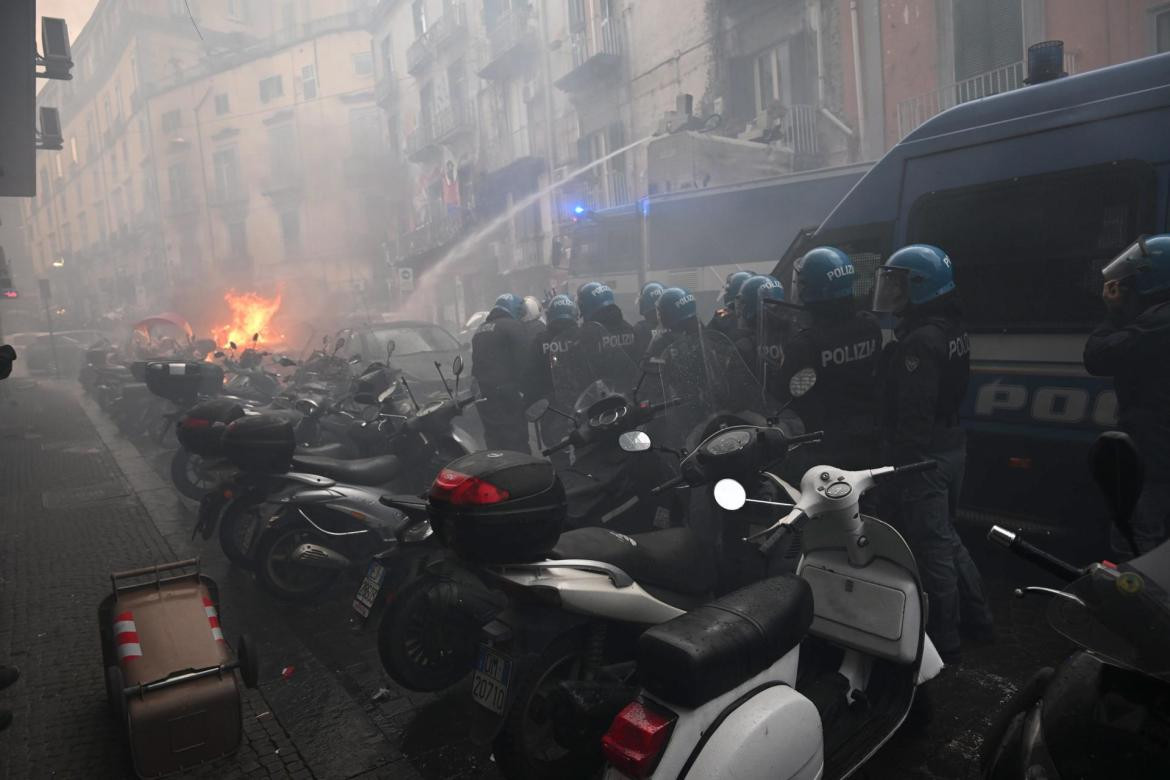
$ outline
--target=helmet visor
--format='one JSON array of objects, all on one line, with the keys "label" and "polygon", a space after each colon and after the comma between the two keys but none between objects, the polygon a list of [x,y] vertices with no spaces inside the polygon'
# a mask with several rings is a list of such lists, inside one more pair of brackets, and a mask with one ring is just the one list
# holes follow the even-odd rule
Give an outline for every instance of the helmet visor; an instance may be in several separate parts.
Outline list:
[{"label": "helmet visor", "polygon": [[905,308],[910,302],[909,286],[910,274],[906,268],[898,268],[882,267],[877,269],[874,290],[873,311],[881,313],[895,313]]},{"label": "helmet visor", "polygon": [[1128,247],[1102,269],[1102,274],[1105,281],[1117,281],[1136,276],[1139,272],[1151,268],[1151,264],[1144,240],[1140,239]]}]

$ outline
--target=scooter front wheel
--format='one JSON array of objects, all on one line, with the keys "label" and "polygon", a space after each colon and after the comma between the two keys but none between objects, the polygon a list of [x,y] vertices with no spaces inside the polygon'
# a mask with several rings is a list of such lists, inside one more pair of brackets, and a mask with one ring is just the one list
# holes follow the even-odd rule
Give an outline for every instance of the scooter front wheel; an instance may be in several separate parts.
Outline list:
[{"label": "scooter front wheel", "polygon": [[261,515],[258,503],[235,499],[228,504],[219,520],[219,543],[226,557],[234,564],[246,569],[254,568],[255,562],[248,553],[255,534],[259,533]]},{"label": "scooter front wheel", "polygon": [[180,447],[172,458],[170,469],[172,480],[176,488],[183,496],[197,501],[201,499],[204,494],[215,487],[214,480],[203,473],[203,459],[199,456],[193,454]]}]

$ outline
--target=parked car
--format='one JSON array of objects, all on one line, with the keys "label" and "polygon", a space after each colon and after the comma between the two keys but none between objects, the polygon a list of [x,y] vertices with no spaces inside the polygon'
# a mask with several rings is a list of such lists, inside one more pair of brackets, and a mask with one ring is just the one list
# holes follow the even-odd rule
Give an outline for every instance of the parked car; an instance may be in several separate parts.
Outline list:
[{"label": "parked car", "polygon": [[62,376],[75,376],[82,364],[85,351],[93,344],[103,339],[105,334],[94,330],[70,330],[54,334],[55,345],[50,343],[50,337],[48,333],[37,334],[24,350],[24,358],[27,369],[51,371],[53,367],[53,351],[54,345]]},{"label": "parked car", "polygon": [[340,353],[361,367],[373,361],[386,361],[388,343],[395,342],[391,365],[404,373],[417,393],[443,392],[443,386],[434,364],[438,362],[447,371],[454,357],[464,350],[449,332],[437,324],[423,321],[402,321],[366,324],[342,330],[337,337],[346,339]]}]

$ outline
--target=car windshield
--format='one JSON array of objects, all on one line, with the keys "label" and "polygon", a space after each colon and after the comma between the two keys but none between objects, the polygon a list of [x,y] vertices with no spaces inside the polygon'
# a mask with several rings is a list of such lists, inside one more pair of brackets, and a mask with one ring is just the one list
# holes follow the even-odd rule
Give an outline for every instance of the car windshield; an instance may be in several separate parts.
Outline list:
[{"label": "car windshield", "polygon": [[433,325],[405,325],[400,326],[372,329],[369,334],[377,343],[380,354],[385,354],[386,346],[391,339],[395,342],[394,356],[400,356],[439,351],[457,351],[459,347],[457,341],[441,328]]}]

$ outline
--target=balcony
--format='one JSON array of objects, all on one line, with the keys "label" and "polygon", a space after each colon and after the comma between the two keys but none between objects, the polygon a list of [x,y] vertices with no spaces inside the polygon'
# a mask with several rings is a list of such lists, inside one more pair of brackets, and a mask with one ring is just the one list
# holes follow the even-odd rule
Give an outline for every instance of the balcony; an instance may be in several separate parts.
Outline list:
[{"label": "balcony", "polygon": [[576,186],[568,185],[561,199],[561,207],[557,208],[562,219],[573,219],[575,214],[569,212],[565,205],[582,206],[590,212],[629,204],[633,202],[633,193],[625,170],[595,169],[583,175]]},{"label": "balcony", "polygon": [[460,3],[453,6],[408,47],[406,54],[408,74],[416,75],[431,63],[438,52],[465,39],[468,31],[467,13],[464,5]]},{"label": "balcony", "polygon": [[400,257],[405,258],[421,254],[448,243],[459,235],[464,227],[461,210],[449,213],[443,202],[429,201],[426,208],[426,222],[419,227],[402,235],[399,241],[399,249]]},{"label": "balcony", "polygon": [[260,179],[260,190],[263,195],[278,203],[298,202],[304,193],[304,176],[299,167],[290,166],[286,168],[275,169],[271,175]]},{"label": "balcony", "polygon": [[571,34],[570,58],[566,65],[567,69],[555,82],[556,86],[566,92],[575,93],[595,87],[611,79],[617,74],[625,49],[625,29],[619,17],[592,17],[584,28]]},{"label": "balcony", "polygon": [[488,45],[481,49],[479,76],[488,80],[507,79],[527,70],[533,62],[537,51],[537,42],[535,26],[535,17],[527,7],[522,9],[509,9],[499,17],[488,35]]},{"label": "balcony", "polygon": [[384,109],[388,109],[392,106],[397,103],[400,95],[400,82],[394,73],[388,73],[378,80],[375,86],[375,103]]},{"label": "balcony", "polygon": [[[897,107],[897,112],[900,137],[904,138],[935,115],[963,103],[1018,89],[1026,85],[1027,67],[1025,61],[1019,61],[955,83],[916,97],[901,101]],[[1064,56],[1065,71],[1070,74],[1076,73],[1076,56],[1067,52]]]},{"label": "balcony", "polygon": [[166,201],[165,208],[165,212],[168,217],[176,219],[191,219],[199,217],[200,209],[198,203],[192,198],[184,198],[180,199],[173,199]]},{"label": "balcony", "polygon": [[433,135],[433,142],[437,144],[446,144],[461,136],[474,133],[475,127],[475,115],[474,106],[471,101],[459,101],[447,105],[435,111],[431,123],[431,128]]},{"label": "balcony", "polygon": [[482,148],[483,167],[485,171],[496,173],[504,172],[509,169],[532,165],[542,167],[543,160],[531,140],[530,128],[526,127],[520,129],[503,133],[485,141]]},{"label": "balcony", "polygon": [[248,190],[242,186],[236,186],[212,190],[208,196],[208,204],[229,213],[241,212],[246,209],[249,198]]}]

